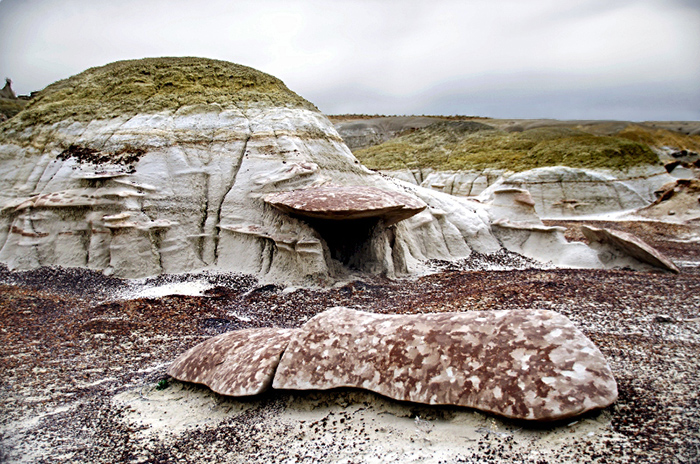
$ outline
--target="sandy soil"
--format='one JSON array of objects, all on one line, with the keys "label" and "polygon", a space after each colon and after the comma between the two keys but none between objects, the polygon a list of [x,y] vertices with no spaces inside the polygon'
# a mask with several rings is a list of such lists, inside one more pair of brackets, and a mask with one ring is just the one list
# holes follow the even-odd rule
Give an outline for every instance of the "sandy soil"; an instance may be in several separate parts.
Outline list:
[{"label": "sandy soil", "polygon": [[[395,281],[370,277],[324,289],[285,288],[260,284],[248,276],[202,274],[161,277],[142,282],[127,282],[84,270],[45,268],[27,272],[0,271],[0,462],[427,462],[698,462],[700,456],[700,254],[698,226],[647,221],[608,223],[615,228],[634,232],[664,251],[682,267],[682,274],[551,269],[508,254],[490,258],[478,256],[459,264],[435,263],[437,272],[419,278]],[[261,326],[296,327],[324,309],[341,305],[374,312],[399,313],[528,308],[554,309],[567,316],[595,342],[608,359],[618,382],[620,397],[612,407],[566,423],[536,424],[510,421],[462,408],[432,407],[396,402],[368,392],[349,390],[325,392],[271,392],[255,398],[233,399],[214,394],[204,387],[172,381],[164,374],[169,362],[186,349],[222,331]],[[578,221],[568,221],[570,238],[579,238]],[[518,270],[481,270],[507,267]]]}]

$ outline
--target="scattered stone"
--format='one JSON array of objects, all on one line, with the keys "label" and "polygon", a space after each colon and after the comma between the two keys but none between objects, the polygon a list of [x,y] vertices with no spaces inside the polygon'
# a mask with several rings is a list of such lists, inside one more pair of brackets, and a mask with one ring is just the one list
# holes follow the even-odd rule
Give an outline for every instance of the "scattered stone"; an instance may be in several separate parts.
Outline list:
[{"label": "scattered stone", "polygon": [[603,354],[568,319],[554,312],[545,310],[477,311],[413,315],[377,315],[344,308],[333,308],[311,319],[293,338],[283,355],[273,382],[273,388],[299,390],[350,387],[367,389],[397,400],[437,405],[454,405],[470,407],[511,418],[542,421],[557,420],[576,416],[590,410],[607,407],[617,399],[617,385]]}]

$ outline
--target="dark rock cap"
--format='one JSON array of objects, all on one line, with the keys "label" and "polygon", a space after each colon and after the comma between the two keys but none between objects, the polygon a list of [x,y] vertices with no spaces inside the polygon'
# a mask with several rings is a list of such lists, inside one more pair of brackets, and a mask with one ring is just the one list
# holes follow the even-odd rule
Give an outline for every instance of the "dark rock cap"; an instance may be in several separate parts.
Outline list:
[{"label": "dark rock cap", "polygon": [[347,220],[373,218],[382,218],[388,226],[417,214],[428,206],[420,200],[416,198],[396,192],[388,192],[371,186],[330,186],[298,190],[267,195],[263,200],[275,208],[290,214],[311,218],[331,220]]}]

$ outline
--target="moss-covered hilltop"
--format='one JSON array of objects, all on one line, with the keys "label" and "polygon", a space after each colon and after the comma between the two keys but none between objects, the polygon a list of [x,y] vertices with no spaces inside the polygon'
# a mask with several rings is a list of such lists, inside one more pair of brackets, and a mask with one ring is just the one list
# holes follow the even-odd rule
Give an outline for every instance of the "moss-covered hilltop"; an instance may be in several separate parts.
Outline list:
[{"label": "moss-covered hilltop", "polygon": [[67,119],[85,121],[176,109],[184,105],[207,104],[219,104],[224,108],[236,106],[243,107],[255,102],[268,103],[272,106],[300,107],[316,110],[313,105],[287,88],[281,80],[252,68],[228,62],[210,59],[187,57],[163,57],[115,62],[101,67],[92,68],[74,76],[54,83],[42,90],[26,109],[6,123],[15,129],[34,124],[48,124]]},{"label": "moss-covered hilltop", "polygon": [[581,168],[627,169],[634,166],[659,163],[659,157],[644,143],[619,136],[595,135],[575,128],[559,127],[542,127],[516,132],[507,132],[485,124],[444,121],[396,138],[379,145],[361,150],[354,153],[362,163],[373,169],[394,170],[420,168],[431,168],[439,170],[458,170],[503,169],[517,172],[540,167],[560,165]]}]

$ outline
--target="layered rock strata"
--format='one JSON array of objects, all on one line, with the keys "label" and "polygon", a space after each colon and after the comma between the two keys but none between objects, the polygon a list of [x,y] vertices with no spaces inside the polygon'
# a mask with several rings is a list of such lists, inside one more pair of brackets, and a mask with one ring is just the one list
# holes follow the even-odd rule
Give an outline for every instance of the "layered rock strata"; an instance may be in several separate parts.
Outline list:
[{"label": "layered rock strata", "polygon": [[651,204],[657,198],[653,193],[674,178],[661,166],[644,166],[621,171],[575,168],[560,166],[539,168],[516,173],[501,170],[455,171],[416,170],[412,171],[385,171],[392,176],[428,188],[459,196],[475,196],[485,199],[489,198],[495,190],[510,188],[528,190],[532,197],[537,214],[542,217],[553,218],[574,217],[637,209]]},{"label": "layered rock strata", "polygon": [[[329,280],[349,267],[394,276],[418,270],[421,260],[465,258],[474,250],[488,254],[502,248],[489,229],[488,216],[483,207],[446,198],[391,180],[361,166],[340,138],[330,122],[313,105],[287,89],[280,80],[252,69],[230,63],[193,58],[158,58],[115,63],[88,71],[45,88],[26,110],[0,126],[0,260],[15,268],[30,268],[44,265],[85,266],[128,278],[209,268],[253,274],[268,280],[316,283]],[[269,195],[330,186],[358,189],[377,189],[390,198],[403,198],[402,213],[379,220],[351,219],[337,225],[317,224],[302,215],[291,215],[263,201]],[[339,230],[354,230],[352,243],[332,243]],[[406,211],[416,212],[427,205],[427,209],[407,219]]]},{"label": "layered rock strata", "polygon": [[[347,387],[367,389],[397,400],[428,404],[465,406],[512,418],[543,421],[564,419],[611,405],[617,397],[617,386],[604,356],[568,319],[554,312],[541,310],[481,311],[411,315],[377,315],[344,308],[335,308],[317,315],[297,331],[277,332],[269,340],[262,334],[273,329],[250,330],[221,335],[194,347],[175,361],[168,373],[181,380],[206,384],[216,391],[235,396],[246,395],[265,386],[278,359],[272,382],[273,389],[322,390]],[[263,366],[251,365],[250,352],[269,353]],[[227,389],[231,378],[243,380]],[[240,343],[244,337],[251,337],[248,344]]]}]

